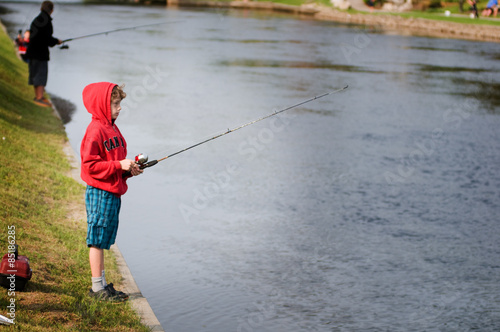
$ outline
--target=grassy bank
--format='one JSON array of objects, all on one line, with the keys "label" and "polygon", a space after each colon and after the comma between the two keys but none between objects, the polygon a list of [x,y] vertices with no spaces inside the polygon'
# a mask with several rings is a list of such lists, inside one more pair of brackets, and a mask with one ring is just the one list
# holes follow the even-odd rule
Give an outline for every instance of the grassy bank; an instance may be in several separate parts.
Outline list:
[{"label": "grassy bank", "polygon": [[[20,253],[29,257],[33,275],[24,292],[9,293],[6,289],[0,288],[0,314],[7,316],[7,307],[14,298],[16,325],[3,329],[25,331],[148,331],[128,303],[120,304],[100,303],[87,296],[90,283],[90,271],[88,263],[88,250],[85,245],[86,223],[82,217],[84,188],[69,176],[70,165],[62,149],[63,145],[67,140],[63,125],[50,108],[40,107],[32,103],[33,91],[27,84],[27,66],[16,57],[12,42],[4,31],[0,29],[0,254],[8,253],[8,230],[15,228],[15,241],[20,247]],[[107,252],[106,261],[107,279],[116,283],[120,278],[112,256]]]},{"label": "grassy bank", "polygon": [[[413,11],[398,13],[387,13],[383,14],[373,13],[376,15],[391,15],[400,16],[406,18],[419,18],[439,21],[475,25],[483,25],[500,26],[500,19],[492,18],[486,19],[481,17],[478,19],[472,19],[465,14],[459,12],[458,5],[456,6],[425,11]],[[445,16],[444,13],[445,10],[451,10],[453,13],[449,16]]]}]

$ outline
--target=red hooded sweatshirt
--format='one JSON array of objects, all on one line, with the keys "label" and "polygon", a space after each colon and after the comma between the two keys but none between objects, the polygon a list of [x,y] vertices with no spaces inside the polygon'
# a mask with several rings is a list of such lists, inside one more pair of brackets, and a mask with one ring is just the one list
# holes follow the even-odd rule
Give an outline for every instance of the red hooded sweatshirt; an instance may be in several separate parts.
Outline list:
[{"label": "red hooded sweatshirt", "polygon": [[127,154],[127,146],[124,138],[115,124],[111,117],[111,94],[112,90],[116,84],[105,82],[89,84],[84,89],[82,94],[84,104],[88,112],[92,114],[92,121],[88,126],[82,141],[80,150],[81,156],[81,177],[84,182],[91,186],[113,193],[117,196],[123,195],[127,191],[126,176],[124,179],[122,169],[119,161],[125,159]]}]

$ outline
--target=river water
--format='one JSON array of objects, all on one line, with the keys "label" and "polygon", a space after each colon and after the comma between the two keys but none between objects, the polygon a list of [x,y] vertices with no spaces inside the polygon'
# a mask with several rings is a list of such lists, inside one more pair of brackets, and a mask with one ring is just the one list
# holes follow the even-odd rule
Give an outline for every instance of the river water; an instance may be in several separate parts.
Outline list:
[{"label": "river water", "polygon": [[[78,108],[65,129],[76,152],[90,118],[80,99],[84,85],[99,81],[125,82],[128,95],[117,123],[128,141],[130,157],[145,152],[152,159],[160,158],[244,123],[317,95],[349,85],[347,90],[316,100],[168,159],[129,181],[129,191],[124,197],[117,243],[140,287],[166,331],[495,331],[500,327],[500,185],[499,44],[418,37],[254,11],[167,9],[161,7],[101,6],[57,2],[54,16],[55,36],[62,39],[136,25],[164,22],[170,23],[72,41],[68,50],[52,49],[47,91],[73,102]],[[38,3],[6,3],[9,12],[1,16],[12,34],[27,27],[38,11]]]}]

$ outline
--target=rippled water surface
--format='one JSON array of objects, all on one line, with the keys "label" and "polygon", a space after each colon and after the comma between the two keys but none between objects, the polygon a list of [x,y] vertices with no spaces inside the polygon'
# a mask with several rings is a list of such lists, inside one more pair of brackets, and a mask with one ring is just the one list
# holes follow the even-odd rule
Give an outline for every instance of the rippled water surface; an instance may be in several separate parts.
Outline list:
[{"label": "rippled water surface", "polygon": [[[52,49],[47,91],[74,102],[78,109],[66,127],[70,141],[76,151],[90,118],[80,99],[84,85],[103,80],[126,84],[127,97],[118,124],[128,141],[130,157],[142,152],[160,158],[239,125],[314,96],[349,85],[347,90],[309,103],[166,160],[129,182],[129,192],[124,196],[118,243],[136,280],[166,331],[492,331],[500,327],[500,222],[500,151],[499,44],[384,34],[379,31],[251,11],[167,9],[159,7],[100,6],[58,3],[54,15],[55,36],[63,39],[130,26],[166,21],[170,23],[69,42],[69,50]],[[38,11],[38,4],[1,4],[12,11],[2,14],[11,34],[26,27]]]}]

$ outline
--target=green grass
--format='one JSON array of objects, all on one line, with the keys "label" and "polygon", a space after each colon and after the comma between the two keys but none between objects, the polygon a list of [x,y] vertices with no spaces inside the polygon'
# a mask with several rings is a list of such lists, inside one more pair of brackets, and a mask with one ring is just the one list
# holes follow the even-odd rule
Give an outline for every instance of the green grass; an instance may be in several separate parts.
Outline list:
[{"label": "green grass", "polygon": [[[71,167],[62,149],[67,137],[61,121],[52,113],[52,109],[37,106],[32,101],[34,94],[32,87],[27,85],[27,65],[17,58],[12,42],[4,31],[0,31],[0,254],[8,253],[8,228],[15,226],[15,241],[20,247],[20,253],[29,257],[33,275],[23,292],[16,292],[14,297],[8,294],[8,290],[0,288],[0,314],[6,315],[10,298],[16,299],[15,325],[4,329],[22,331],[148,331],[128,303],[114,304],[98,302],[88,297],[88,290],[90,286],[90,270],[88,260],[88,250],[85,245],[86,227],[83,202],[84,188],[68,175]],[[111,253],[106,251],[106,267],[108,280],[118,284],[121,278]]]},{"label": "green grass", "polygon": [[[419,18],[435,20],[450,22],[467,24],[488,25],[500,26],[500,20],[494,20],[481,18],[477,19],[471,19],[470,17],[462,16],[468,13],[462,14],[459,13],[458,8],[454,10],[452,6],[451,8],[442,8],[438,10],[418,11],[412,11],[404,13],[392,13],[389,15],[396,15],[407,18]],[[451,16],[447,17],[443,14],[445,10],[449,10],[452,14]],[[453,14],[460,14],[459,16],[454,16]]]}]

